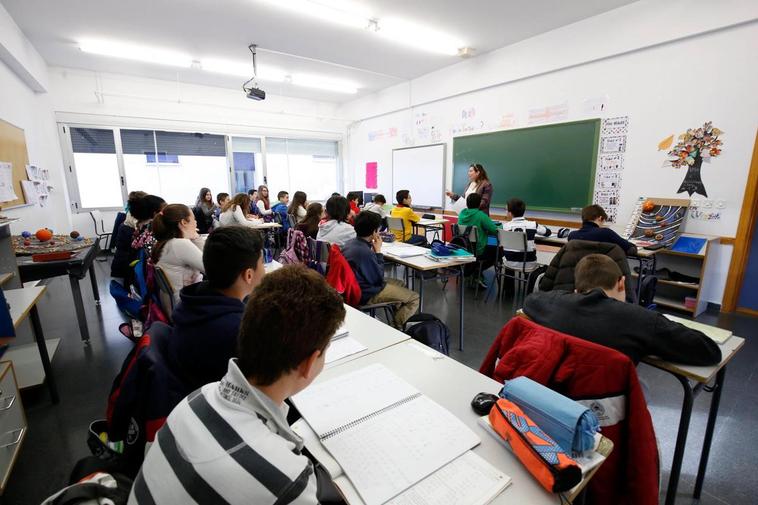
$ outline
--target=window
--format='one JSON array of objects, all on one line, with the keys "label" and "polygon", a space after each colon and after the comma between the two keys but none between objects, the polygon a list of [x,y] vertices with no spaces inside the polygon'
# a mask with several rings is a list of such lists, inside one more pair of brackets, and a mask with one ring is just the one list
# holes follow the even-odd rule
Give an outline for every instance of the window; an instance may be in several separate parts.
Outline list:
[{"label": "window", "polygon": [[291,194],[298,190],[303,191],[307,194],[309,200],[326,200],[337,188],[337,145],[336,141],[298,140],[267,138],[266,143],[267,177],[270,194],[275,196],[279,191],[284,190]]},{"label": "window", "polygon": [[119,170],[114,140],[113,131],[108,129],[80,128],[71,128],[70,133],[75,169],[75,177],[78,194],[79,206],[84,209],[91,208],[100,208],[123,207],[123,201]]},{"label": "window", "polygon": [[144,130],[121,130],[121,138],[127,187],[129,191],[139,190],[162,196],[168,203],[184,203],[193,206],[202,187],[209,187],[213,194],[227,191],[229,186],[224,135]]},{"label": "window", "polygon": [[262,165],[261,142],[260,138],[232,137],[231,142],[233,157],[233,167],[234,171],[233,188],[233,193],[245,193],[250,189],[256,188],[261,184],[263,179],[259,172]]}]

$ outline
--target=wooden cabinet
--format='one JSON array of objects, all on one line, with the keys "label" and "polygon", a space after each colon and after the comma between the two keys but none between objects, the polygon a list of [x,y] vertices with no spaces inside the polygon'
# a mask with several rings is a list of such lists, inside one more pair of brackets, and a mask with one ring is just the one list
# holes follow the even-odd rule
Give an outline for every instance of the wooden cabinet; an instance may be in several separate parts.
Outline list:
[{"label": "wooden cabinet", "polygon": [[0,494],[3,493],[7,484],[13,467],[27,432],[27,423],[12,364],[13,363],[5,361],[0,363]]}]

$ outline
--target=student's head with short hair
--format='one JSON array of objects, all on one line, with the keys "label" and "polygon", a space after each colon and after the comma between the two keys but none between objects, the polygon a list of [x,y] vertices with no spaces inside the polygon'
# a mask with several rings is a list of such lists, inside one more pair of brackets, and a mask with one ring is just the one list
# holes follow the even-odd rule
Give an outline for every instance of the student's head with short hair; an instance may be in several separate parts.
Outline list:
[{"label": "student's head with short hair", "polygon": [[411,196],[409,190],[401,190],[396,193],[396,199],[397,203],[403,205],[410,206],[412,201]]},{"label": "student's head with short hair", "polygon": [[387,203],[385,198],[384,195],[380,194],[376,194],[373,198],[373,203],[380,205],[384,205]]},{"label": "student's head with short hair", "polygon": [[526,209],[526,205],[524,201],[518,198],[511,198],[507,203],[507,209],[512,217],[523,217]]},{"label": "student's head with short hair", "polygon": [[338,192],[333,192],[331,195],[331,197],[341,196],[342,195]]},{"label": "student's head with short hair", "polygon": [[374,233],[378,231],[381,226],[382,222],[381,216],[374,212],[362,212],[356,216],[354,223],[354,227],[357,237],[366,239],[372,237]]},{"label": "student's head with short hair", "polygon": [[481,195],[477,193],[470,193],[466,198],[466,205],[468,209],[479,209],[481,202]]},{"label": "student's head with short hair", "polygon": [[331,220],[335,220],[339,222],[343,222],[347,220],[350,210],[348,201],[345,197],[339,196],[331,196],[326,203],[326,212]]},{"label": "student's head with short hair", "polygon": [[581,259],[575,268],[574,275],[575,292],[584,294],[595,289],[601,289],[610,297],[621,301],[625,301],[625,278],[620,268],[614,260],[607,256],[602,254],[590,254]]},{"label": "student's head with short hair", "polygon": [[265,274],[262,254],[263,240],[259,231],[243,226],[226,226],[215,230],[208,236],[203,249],[203,263],[205,270],[205,277],[211,287],[233,297],[243,299],[259,284]]},{"label": "student's head with short hair", "polygon": [[216,199],[218,206],[223,208],[229,198],[229,194],[224,192],[222,192],[217,194],[217,198]]},{"label": "student's head with short hair", "polygon": [[279,202],[286,204],[289,202],[289,193],[286,191],[279,191],[277,195],[277,198]]},{"label": "student's head with short hair", "polygon": [[[307,387],[318,375],[324,367],[324,354],[333,336],[345,317],[345,310],[341,297],[325,280],[323,276],[303,265],[288,265],[265,276],[248,300],[240,328],[238,339],[238,367],[253,386],[264,387],[276,383],[282,385],[289,397]],[[308,303],[293,303],[293,300],[306,300]]]},{"label": "student's head with short hair", "polygon": [[130,211],[134,203],[135,202],[149,195],[143,191],[133,191],[128,194],[127,207],[126,211]]},{"label": "student's head with short hair", "polygon": [[357,202],[360,198],[360,194],[357,192],[348,192],[346,196],[347,200]]},{"label": "student's head with short hair", "polygon": [[583,208],[581,213],[582,221],[587,221],[594,222],[597,224],[601,224],[606,221],[608,218],[607,214],[603,208],[600,205],[594,204]]}]

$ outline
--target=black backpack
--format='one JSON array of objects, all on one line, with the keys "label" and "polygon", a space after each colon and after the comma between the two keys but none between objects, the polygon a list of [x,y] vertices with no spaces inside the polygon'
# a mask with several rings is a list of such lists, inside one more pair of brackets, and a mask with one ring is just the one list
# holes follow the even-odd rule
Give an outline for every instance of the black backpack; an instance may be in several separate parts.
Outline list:
[{"label": "black backpack", "polygon": [[[476,249],[469,239],[473,226],[466,226],[464,230],[458,234],[453,236],[450,241],[450,244],[476,255]],[[478,267],[476,263],[467,263],[464,267],[464,275],[467,277],[475,273]]]},{"label": "black backpack", "polygon": [[404,332],[410,336],[415,340],[445,355],[449,355],[449,351],[450,333],[448,328],[442,321],[432,314],[424,313],[419,313],[410,317],[404,325]]}]

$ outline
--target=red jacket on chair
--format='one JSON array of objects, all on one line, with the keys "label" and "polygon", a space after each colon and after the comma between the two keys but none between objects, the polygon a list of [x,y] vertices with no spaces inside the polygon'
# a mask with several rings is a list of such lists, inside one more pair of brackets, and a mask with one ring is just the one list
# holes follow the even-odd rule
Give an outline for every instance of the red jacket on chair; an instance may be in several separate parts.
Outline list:
[{"label": "red jacket on chair", "polygon": [[588,485],[588,504],[630,504],[638,505],[657,504],[659,492],[659,466],[656,442],[652,422],[633,362],[626,356],[615,350],[543,327],[525,318],[515,317],[504,326],[481,365],[479,372],[500,382],[520,376],[525,376],[591,408],[598,416],[602,434],[614,442],[614,449]]},{"label": "red jacket on chair", "polygon": [[336,244],[332,244],[329,251],[328,266],[326,276],[326,281],[342,295],[345,303],[353,307],[357,307],[360,303],[362,293],[353,271],[345,258]]}]

